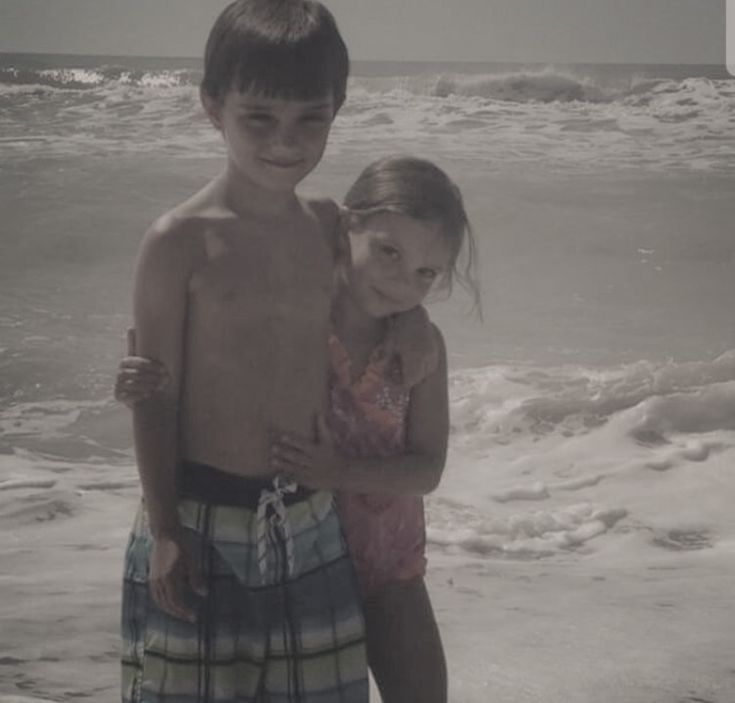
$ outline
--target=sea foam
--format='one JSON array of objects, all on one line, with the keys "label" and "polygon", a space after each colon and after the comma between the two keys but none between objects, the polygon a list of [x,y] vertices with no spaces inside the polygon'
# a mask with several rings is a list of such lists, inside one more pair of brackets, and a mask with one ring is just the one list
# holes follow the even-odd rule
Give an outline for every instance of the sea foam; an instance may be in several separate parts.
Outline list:
[{"label": "sea foam", "polygon": [[[479,152],[499,168],[511,161],[576,172],[600,167],[729,172],[735,167],[731,136],[735,95],[730,81],[699,76],[681,78],[641,76],[632,69],[611,75],[550,66],[480,73],[430,72],[416,75],[354,76],[349,83],[348,99],[335,124],[329,146],[331,152],[374,150],[377,143],[384,152],[426,149],[429,144],[434,153],[474,159]],[[201,70],[190,68],[131,66],[103,63],[96,66],[67,66],[36,68],[20,65],[0,66],[0,101],[6,109],[4,152],[26,157],[29,152],[71,154],[83,153],[146,152],[158,148],[187,157],[210,157],[221,146],[204,118],[197,96]],[[39,138],[35,145],[20,138],[29,133]]]}]

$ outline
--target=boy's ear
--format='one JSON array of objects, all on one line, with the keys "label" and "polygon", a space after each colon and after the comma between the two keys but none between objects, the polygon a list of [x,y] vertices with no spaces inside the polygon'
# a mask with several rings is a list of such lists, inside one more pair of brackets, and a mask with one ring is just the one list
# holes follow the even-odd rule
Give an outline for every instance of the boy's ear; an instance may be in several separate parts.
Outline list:
[{"label": "boy's ear", "polygon": [[222,106],[221,101],[214,98],[200,88],[200,101],[211,123],[216,129],[221,131],[222,127],[221,110]]}]

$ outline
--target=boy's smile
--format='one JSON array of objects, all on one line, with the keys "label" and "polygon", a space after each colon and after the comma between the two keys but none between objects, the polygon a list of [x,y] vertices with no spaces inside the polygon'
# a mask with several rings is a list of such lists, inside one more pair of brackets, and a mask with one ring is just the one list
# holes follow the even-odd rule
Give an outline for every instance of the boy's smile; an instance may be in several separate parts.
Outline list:
[{"label": "boy's smile", "polygon": [[223,134],[227,146],[229,165],[242,177],[265,190],[282,192],[293,189],[319,162],[323,153],[334,116],[334,102],[331,96],[307,100],[263,96],[263,94],[231,90],[220,103],[204,97],[204,104],[211,121]]}]

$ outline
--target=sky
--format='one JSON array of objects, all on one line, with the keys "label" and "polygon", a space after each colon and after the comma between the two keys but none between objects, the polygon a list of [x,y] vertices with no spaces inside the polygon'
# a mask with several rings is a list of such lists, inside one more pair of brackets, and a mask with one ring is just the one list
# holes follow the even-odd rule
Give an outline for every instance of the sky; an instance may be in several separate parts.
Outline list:
[{"label": "sky", "polygon": [[[354,60],[572,62],[701,63],[725,63],[725,0],[324,0],[337,19]],[[228,0],[0,0],[0,51],[173,56],[200,56],[208,29]]]}]

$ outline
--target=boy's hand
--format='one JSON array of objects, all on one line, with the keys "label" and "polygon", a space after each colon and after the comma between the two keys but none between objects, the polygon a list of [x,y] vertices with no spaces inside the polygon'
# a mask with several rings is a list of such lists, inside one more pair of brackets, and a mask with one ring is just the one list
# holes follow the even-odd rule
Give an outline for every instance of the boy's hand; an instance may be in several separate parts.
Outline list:
[{"label": "boy's hand", "polygon": [[280,433],[271,445],[270,465],[271,469],[300,484],[315,490],[334,490],[339,488],[340,478],[345,461],[335,449],[332,435],[323,416],[317,415],[316,440],[309,440],[294,434]]},{"label": "boy's hand", "polygon": [[186,602],[184,595],[184,587],[187,586],[200,596],[206,595],[206,587],[200,569],[189,548],[182,540],[168,536],[154,538],[150,559],[150,587],[152,596],[158,607],[172,616],[192,623],[196,621],[196,613]]},{"label": "boy's hand", "polygon": [[160,362],[143,357],[133,356],[127,356],[121,361],[115,381],[114,392],[114,398],[130,407],[147,398],[166,387],[171,380],[164,366]]}]

